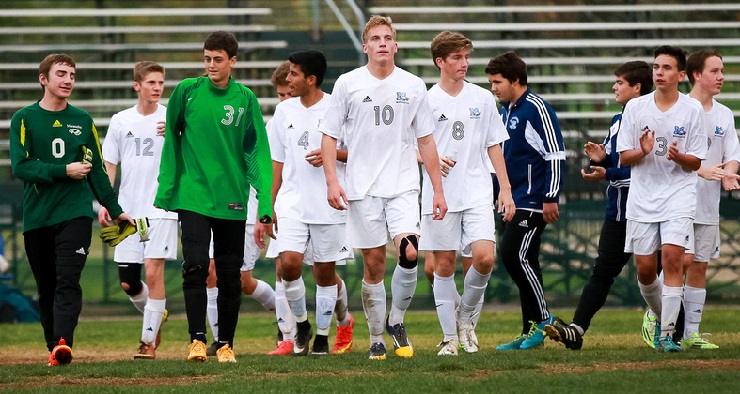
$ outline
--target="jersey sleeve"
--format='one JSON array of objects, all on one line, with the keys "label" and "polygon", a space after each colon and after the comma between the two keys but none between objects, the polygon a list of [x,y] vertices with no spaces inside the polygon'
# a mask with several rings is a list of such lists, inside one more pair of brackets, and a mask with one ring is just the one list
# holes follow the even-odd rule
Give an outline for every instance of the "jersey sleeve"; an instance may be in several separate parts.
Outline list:
[{"label": "jersey sleeve", "polygon": [[348,101],[346,85],[346,79],[340,76],[335,85],[331,95],[331,100],[328,108],[321,123],[320,130],[322,133],[328,135],[333,138],[338,139],[342,136],[342,132],[348,112]]},{"label": "jersey sleeve", "polygon": [[623,113],[620,127],[619,136],[617,139],[617,151],[620,152],[640,148],[639,141],[639,136],[636,129],[636,110],[635,106],[638,100],[634,99],[628,102],[625,106]]},{"label": "jersey sleeve", "polygon": [[184,130],[184,117],[186,100],[183,85],[181,82],[173,91],[169,99],[166,114],[165,137],[161,155],[161,159],[158,180],[158,187],[155,199],[154,205],[165,210],[169,210],[170,205],[174,190],[176,186],[177,172],[180,167],[179,163],[181,159],[181,137]]},{"label": "jersey sleeve", "polygon": [[24,110],[20,110],[12,117],[11,121],[9,142],[11,165],[13,175],[26,182],[33,183],[51,184],[56,181],[67,179],[66,169],[66,165],[46,163],[30,155],[31,149],[27,133]]},{"label": "jersey sleeve", "polygon": [[90,120],[92,133],[91,132],[86,145],[88,150],[92,151],[91,169],[87,177],[88,182],[96,198],[109,212],[112,218],[116,218],[124,212],[118,203],[116,194],[112,187],[102,159],[102,153],[97,130],[91,118]]},{"label": "jersey sleeve", "polygon": [[120,152],[119,147],[121,131],[121,127],[120,114],[116,114],[112,116],[102,147],[103,160],[113,164],[120,164]]},{"label": "jersey sleeve", "polygon": [[428,94],[423,82],[421,82],[420,101],[413,123],[415,135],[417,139],[432,134],[435,129],[435,126],[433,120],[433,111],[428,99]]},{"label": "jersey sleeve", "polygon": [[733,160],[740,162],[740,144],[738,140],[737,132],[734,124],[733,117],[729,117],[728,123],[725,127],[724,150],[724,154],[722,160],[723,162],[727,162]]},{"label": "jersey sleeve", "polygon": [[286,159],[285,136],[285,131],[282,126],[284,123],[283,118],[285,113],[279,105],[272,119],[268,122],[267,131],[268,137],[272,158],[272,160],[279,162],[284,163]]},{"label": "jersey sleeve", "polygon": [[[273,214],[272,199],[271,191],[273,178],[272,173],[272,161],[270,151],[270,147],[264,122],[259,104],[253,93],[249,92],[247,96],[247,111],[250,115],[245,123],[245,135],[243,143],[244,153],[244,157],[247,165],[248,177],[249,183],[256,189],[258,202],[257,217],[262,218],[266,216],[272,219]],[[247,212],[248,215],[254,214]]]},{"label": "jersey sleeve", "polygon": [[504,125],[492,96],[487,100],[485,108],[488,118],[488,124],[486,130],[485,147],[488,147],[500,144],[509,139],[508,133]]},{"label": "jersey sleeve", "polygon": [[543,202],[547,203],[558,202],[560,193],[563,185],[565,168],[565,150],[562,136],[557,117],[550,105],[537,105],[539,115],[538,119],[540,123],[538,129],[544,142],[545,154],[544,158],[548,163],[546,171],[546,188]]},{"label": "jersey sleeve", "polygon": [[691,155],[701,160],[706,159],[708,146],[707,145],[707,140],[705,122],[705,118],[703,108],[697,105],[698,110],[693,112],[692,120],[690,120],[692,129],[688,139],[686,142],[686,154]]}]

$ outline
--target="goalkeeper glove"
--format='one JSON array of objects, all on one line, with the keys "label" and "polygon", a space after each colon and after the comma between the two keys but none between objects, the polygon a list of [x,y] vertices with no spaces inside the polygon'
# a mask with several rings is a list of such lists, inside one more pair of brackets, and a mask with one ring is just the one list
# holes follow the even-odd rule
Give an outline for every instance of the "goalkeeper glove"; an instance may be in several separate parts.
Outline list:
[{"label": "goalkeeper glove", "polygon": [[81,149],[83,157],[82,162],[84,164],[91,164],[92,158],[92,151],[85,146],[83,145],[82,144]]},{"label": "goalkeeper glove", "polygon": [[112,247],[116,246],[122,242],[125,238],[137,232],[136,226],[132,225],[128,221],[123,221],[118,225],[116,225],[104,228],[100,231],[100,237],[103,241],[107,243]]}]

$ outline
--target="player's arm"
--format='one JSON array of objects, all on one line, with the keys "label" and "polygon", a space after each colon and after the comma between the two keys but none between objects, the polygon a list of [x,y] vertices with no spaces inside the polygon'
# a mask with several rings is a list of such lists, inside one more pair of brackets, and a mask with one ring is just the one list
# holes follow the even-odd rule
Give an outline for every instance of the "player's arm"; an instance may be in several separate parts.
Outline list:
[{"label": "player's arm", "polygon": [[322,137],[321,150],[324,161],[323,165],[327,187],[327,199],[330,205],[337,210],[346,210],[348,201],[346,195],[339,182],[337,175],[337,169],[336,165],[337,159],[337,139],[324,133]]},{"label": "player's arm", "polygon": [[439,159],[435,142],[433,138],[433,134],[429,134],[418,139],[418,150],[425,168],[429,176],[433,188],[432,209],[432,214],[433,220],[439,220],[443,219],[447,212],[447,208],[442,185],[442,177]]},{"label": "player's arm", "polygon": [[[104,160],[104,164],[110,181],[112,186],[114,186],[116,177],[117,169],[117,165],[108,161]],[[101,206],[98,215],[99,222],[102,226],[106,227],[110,226],[110,223],[112,220],[108,211],[105,207]]]},{"label": "player's arm", "polygon": [[512,219],[516,209],[515,203],[512,196],[512,189],[509,180],[501,144],[497,144],[487,148],[487,152],[490,160],[494,168],[500,187],[498,198],[498,213],[503,213],[504,215],[503,220],[507,222]]},{"label": "player's arm", "polygon": [[96,127],[92,123],[92,131],[88,139],[86,147],[90,150],[91,155],[90,159],[91,167],[91,171],[87,178],[88,183],[96,198],[100,203],[104,207],[108,210],[111,218],[116,219],[130,220],[131,224],[135,224],[128,214],[124,216],[124,212],[118,203],[118,199],[106,170],[102,157],[102,152],[99,141]]},{"label": "player's arm", "polygon": [[685,169],[692,171],[696,171],[700,169],[701,165],[701,159],[693,155],[685,153],[679,151],[678,146],[677,147],[678,142],[674,141],[669,147],[667,156],[667,159],[673,161],[681,166]]},{"label": "player's arm", "polygon": [[620,151],[620,161],[623,166],[632,166],[652,152],[655,141],[655,132],[647,128],[641,132],[639,139],[639,147]]},{"label": "player's arm", "polygon": [[245,123],[245,134],[243,147],[248,173],[248,180],[257,192],[258,206],[258,219],[261,224],[272,224],[274,214],[271,195],[273,179],[272,161],[267,133],[261,110],[254,93],[249,91],[246,110],[250,115]]},{"label": "player's arm", "polygon": [[546,223],[553,223],[559,219],[559,209],[558,205],[559,195],[562,189],[564,179],[565,155],[565,150],[562,135],[559,126],[558,120],[552,108],[548,106],[545,111],[538,120],[539,124],[536,128],[540,131],[542,140],[545,142],[545,154],[544,159],[547,163],[545,181],[545,194],[543,198],[543,218]]},{"label": "player's arm", "polygon": [[158,179],[158,187],[154,203],[154,205],[165,210],[168,210],[175,185],[178,169],[178,160],[181,160],[181,140],[185,125],[184,114],[186,101],[181,82],[173,91],[169,99],[166,112],[165,135],[162,151]]}]

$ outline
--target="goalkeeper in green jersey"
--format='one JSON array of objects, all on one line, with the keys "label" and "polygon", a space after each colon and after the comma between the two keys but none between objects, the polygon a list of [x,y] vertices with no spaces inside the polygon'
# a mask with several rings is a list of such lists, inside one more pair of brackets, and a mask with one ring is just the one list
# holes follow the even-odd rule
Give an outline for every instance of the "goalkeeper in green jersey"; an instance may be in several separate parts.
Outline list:
[{"label": "goalkeeper in green jersey", "polygon": [[214,257],[218,282],[219,348],[217,354],[219,362],[234,362],[233,341],[241,299],[240,270],[243,261],[245,223],[247,215],[247,202],[250,183],[257,191],[259,219],[263,223],[271,223],[273,214],[271,199],[272,165],[265,127],[259,104],[254,93],[230,76],[236,61],[238,42],[232,33],[218,31],[209,35],[204,44],[204,61],[207,75],[183,80],[173,91],[168,102],[165,143],[163,147],[155,206],[178,213],[182,229],[183,271],[183,290],[191,344],[187,360],[206,361],[206,282],[209,264],[209,244],[213,233]]},{"label": "goalkeeper in green jersey", "polygon": [[93,214],[92,203],[93,196],[109,211],[111,217],[134,225],[133,219],[121,209],[107,176],[103,163],[97,130],[89,113],[68,104],[67,99],[71,95],[75,81],[75,61],[65,54],[50,54],[39,65],[39,80],[44,94],[41,100],[16,112],[11,120],[10,135],[10,152],[13,175],[24,181],[24,241],[26,253],[36,282],[42,325],[47,346],[50,352],[49,365],[68,364],[72,359],[73,334],[82,308],[82,292],[79,281],[90,248]]}]

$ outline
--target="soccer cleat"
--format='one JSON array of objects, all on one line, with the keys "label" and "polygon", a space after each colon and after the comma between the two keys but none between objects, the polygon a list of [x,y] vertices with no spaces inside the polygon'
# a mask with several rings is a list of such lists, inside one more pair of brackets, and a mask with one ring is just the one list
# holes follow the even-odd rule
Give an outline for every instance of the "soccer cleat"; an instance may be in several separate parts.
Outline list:
[{"label": "soccer cleat", "polygon": [[390,326],[386,318],[386,328],[389,334],[393,338],[395,354],[400,357],[407,357],[405,358],[413,357],[414,353],[413,346],[409,340],[406,333],[404,324],[402,323],[395,324],[394,326]]},{"label": "soccer cleat", "polygon": [[671,336],[665,336],[663,337],[658,337],[658,338],[655,344],[655,348],[657,351],[666,353],[673,352],[679,352],[683,350],[678,344],[674,343]]},{"label": "soccer cleat", "polygon": [[565,324],[558,319],[557,323],[545,325],[544,330],[546,335],[551,339],[564,344],[567,349],[576,350],[580,350],[583,344],[583,340],[582,336],[575,327]]},{"label": "soccer cleat", "polygon": [[353,344],[353,335],[354,319],[350,313],[348,312],[350,323],[346,326],[337,326],[337,330],[335,342],[333,349],[333,354],[343,354],[348,353],[351,351]]},{"label": "soccer cleat", "polygon": [[189,354],[187,358],[188,361],[200,361],[202,362],[207,360],[207,351],[205,343],[196,339],[195,338],[189,346]]},{"label": "soccer cleat", "polygon": [[469,354],[477,353],[479,349],[478,339],[475,333],[473,324],[469,322],[467,323],[458,323],[459,341],[459,347],[465,352]]},{"label": "soccer cleat", "polygon": [[279,327],[278,328],[276,340],[276,346],[279,346],[282,341],[283,343],[283,334]]},{"label": "soccer cleat", "polygon": [[530,330],[528,334],[528,338],[523,341],[519,349],[523,350],[543,346],[545,337],[544,326],[548,324],[554,324],[555,318],[551,313],[549,318],[543,322],[537,323],[531,322],[532,324]]},{"label": "soccer cleat", "polygon": [[642,339],[649,347],[654,348],[655,346],[655,338],[657,318],[654,315],[650,314],[650,309],[645,311],[643,316],[642,331]]},{"label": "soccer cleat", "polygon": [[219,363],[236,363],[235,355],[229,344],[225,344],[217,350],[217,359]]},{"label": "soccer cleat", "polygon": [[293,348],[293,356],[307,356],[309,349],[309,343],[313,334],[312,329],[310,324],[307,320],[303,322],[297,323],[297,331]]},{"label": "soccer cleat", "polygon": [[661,323],[656,321],[655,326],[655,330],[653,338],[653,346],[650,347],[654,348],[658,343],[660,338],[660,334],[662,333]]},{"label": "soccer cleat", "polygon": [[207,349],[206,352],[206,356],[209,357],[216,357],[217,355],[217,351],[219,348],[219,343],[214,341]]},{"label": "soccer cleat", "polygon": [[142,341],[140,344],[138,351],[133,357],[135,359],[153,359],[156,357],[155,352],[155,346]]},{"label": "soccer cleat", "polygon": [[500,351],[513,350],[519,350],[521,346],[522,343],[527,339],[527,335],[521,334],[512,341],[508,343],[504,344],[502,344],[496,347],[496,350]]},{"label": "soccer cleat", "polygon": [[329,349],[328,340],[327,336],[321,335],[317,335],[314,339],[313,344],[311,351],[311,355],[321,356],[329,354]]},{"label": "soccer cleat", "polygon": [[167,309],[165,309],[163,315],[160,327],[159,326],[155,340],[154,349],[158,348],[161,342],[161,335],[162,327],[164,324],[168,319],[169,314]]},{"label": "soccer cleat", "polygon": [[720,347],[710,342],[702,336],[706,335],[711,335],[709,334],[704,334],[694,333],[690,338],[686,339],[682,339],[681,342],[684,348],[689,349],[689,348],[694,349],[717,349]]},{"label": "soccer cleat", "polygon": [[369,352],[369,359],[374,360],[385,360],[386,358],[386,349],[384,344],[383,343],[375,342],[376,343],[372,343]]},{"label": "soccer cleat", "polygon": [[58,343],[52,350],[47,365],[50,366],[66,365],[71,363],[73,357],[72,354],[72,349],[66,345],[66,340],[61,337]]},{"label": "soccer cleat", "polygon": [[460,344],[458,340],[453,338],[439,343],[436,347],[442,347],[440,351],[436,354],[439,356],[458,356],[458,348],[459,344]]},{"label": "soccer cleat", "polygon": [[268,353],[268,355],[274,356],[275,355],[288,355],[292,354],[294,346],[293,341],[287,340],[285,340],[280,342],[274,350]]}]

